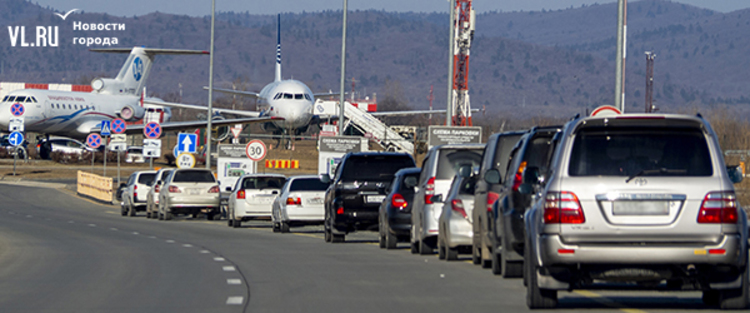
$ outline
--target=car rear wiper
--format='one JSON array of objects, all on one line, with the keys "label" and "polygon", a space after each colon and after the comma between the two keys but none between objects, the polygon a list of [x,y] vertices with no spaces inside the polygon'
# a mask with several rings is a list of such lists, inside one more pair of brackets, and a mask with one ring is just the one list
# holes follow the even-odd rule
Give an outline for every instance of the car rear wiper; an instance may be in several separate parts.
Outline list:
[{"label": "car rear wiper", "polygon": [[676,169],[658,168],[660,169],[643,170],[639,171],[639,172],[628,177],[625,182],[628,183],[636,177],[645,175],[658,174],[683,174],[687,172],[687,170],[685,169]]}]

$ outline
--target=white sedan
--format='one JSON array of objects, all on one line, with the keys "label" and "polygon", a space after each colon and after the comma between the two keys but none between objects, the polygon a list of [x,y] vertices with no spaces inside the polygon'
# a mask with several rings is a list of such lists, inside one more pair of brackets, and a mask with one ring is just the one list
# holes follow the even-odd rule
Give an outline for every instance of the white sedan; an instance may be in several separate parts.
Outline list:
[{"label": "white sedan", "polygon": [[274,200],[279,196],[280,192],[286,181],[286,176],[279,174],[248,174],[239,178],[231,192],[232,192],[227,204],[227,210],[228,226],[237,228],[241,226],[241,222],[256,218],[270,218]]},{"label": "white sedan", "polygon": [[290,226],[318,225],[323,223],[325,218],[324,207],[325,192],[329,185],[320,181],[319,176],[309,175],[299,176],[291,177],[284,186],[280,195],[273,204],[272,220],[273,224],[273,231],[285,233],[289,231]]}]

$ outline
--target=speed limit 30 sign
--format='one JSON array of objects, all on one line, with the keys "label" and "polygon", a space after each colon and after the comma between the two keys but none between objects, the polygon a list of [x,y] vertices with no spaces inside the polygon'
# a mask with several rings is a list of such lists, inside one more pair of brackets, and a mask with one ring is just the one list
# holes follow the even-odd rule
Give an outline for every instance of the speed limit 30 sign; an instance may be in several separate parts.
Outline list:
[{"label": "speed limit 30 sign", "polygon": [[251,140],[246,146],[246,154],[248,158],[254,161],[259,161],[265,158],[266,154],[266,146],[262,141],[258,140]]}]

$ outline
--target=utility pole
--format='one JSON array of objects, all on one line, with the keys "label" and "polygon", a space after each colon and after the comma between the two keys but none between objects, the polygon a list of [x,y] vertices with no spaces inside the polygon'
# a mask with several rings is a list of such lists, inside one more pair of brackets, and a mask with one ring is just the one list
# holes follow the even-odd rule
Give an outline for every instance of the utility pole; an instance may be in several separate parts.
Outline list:
[{"label": "utility pole", "polygon": [[450,0],[450,14],[449,21],[450,19],[449,36],[449,62],[447,82],[448,82],[447,95],[446,124],[445,122],[445,126],[451,126],[451,122],[453,114],[453,93],[454,59],[454,49],[455,41],[454,43],[455,21],[455,14],[456,0]]},{"label": "utility pole", "polygon": [[[429,100],[429,110],[432,111],[433,109],[433,103],[434,97],[433,90],[434,92],[434,87],[435,86],[431,85],[429,95],[427,99]],[[432,114],[429,114],[429,123],[431,126],[432,122]]]},{"label": "utility pole", "polygon": [[339,118],[339,130],[338,134],[343,136],[344,130],[344,123],[345,101],[345,90],[346,58],[347,15],[348,0],[343,0],[343,17],[342,38],[341,61],[340,91]]},{"label": "utility pole", "polygon": [[208,100],[207,126],[205,134],[206,140],[206,147],[205,151],[206,155],[205,157],[206,163],[205,165],[207,169],[211,169],[211,135],[213,111],[212,108],[213,77],[214,45],[215,14],[215,0],[212,0],[211,15],[210,45],[209,79]]},{"label": "utility pole", "polygon": [[626,43],[627,39],[627,0],[618,0],[618,17],[617,40],[616,65],[615,107],[620,111],[624,113],[625,97],[625,64],[627,53],[626,49],[627,49]]},{"label": "utility pole", "polygon": [[647,64],[646,80],[645,105],[645,113],[652,113],[656,110],[653,104],[653,94],[654,72],[654,62],[656,54],[651,51],[647,51],[645,52]]}]

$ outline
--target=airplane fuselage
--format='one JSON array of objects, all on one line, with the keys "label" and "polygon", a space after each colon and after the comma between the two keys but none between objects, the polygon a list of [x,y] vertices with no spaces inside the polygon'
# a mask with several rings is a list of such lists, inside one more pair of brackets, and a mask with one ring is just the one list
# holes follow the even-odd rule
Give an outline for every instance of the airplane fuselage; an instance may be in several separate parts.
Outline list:
[{"label": "airplane fuselage", "polygon": [[301,128],[306,128],[309,124],[313,116],[314,96],[310,89],[304,83],[294,80],[284,80],[270,83],[262,89],[258,101],[259,110],[262,112],[261,116],[270,116],[283,118],[284,119],[272,122],[277,128],[285,130],[295,130]]}]

